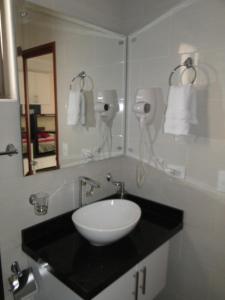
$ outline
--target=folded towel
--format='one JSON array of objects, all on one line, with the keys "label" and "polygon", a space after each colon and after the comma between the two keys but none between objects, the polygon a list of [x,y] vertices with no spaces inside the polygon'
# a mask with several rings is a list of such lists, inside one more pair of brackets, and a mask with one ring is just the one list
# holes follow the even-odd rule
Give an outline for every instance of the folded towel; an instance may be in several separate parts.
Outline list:
[{"label": "folded towel", "polygon": [[71,89],[69,93],[68,107],[67,112],[67,123],[70,127],[71,126],[75,125],[74,126],[78,125],[80,117],[80,92],[79,90],[75,90],[75,91]]},{"label": "folded towel", "polygon": [[86,122],[86,103],[84,93],[81,89],[81,91],[77,90],[70,90],[68,103],[67,118],[67,124],[70,126],[75,126],[80,124],[83,126],[85,126]]},{"label": "folded towel", "polygon": [[87,129],[91,128],[92,127],[96,127],[96,121],[94,107],[94,95],[92,90],[88,91],[84,91],[84,95],[86,104],[86,123],[85,125]]},{"label": "folded towel", "polygon": [[196,96],[195,89],[192,84],[188,84],[181,86],[171,86],[169,91],[168,100],[168,104],[166,112],[164,128],[164,133],[176,135],[188,135],[190,131],[191,124],[198,124],[196,113]]},{"label": "folded towel", "polygon": [[84,94],[84,93],[83,89],[81,92],[80,90],[80,124],[83,126],[85,126],[86,122],[86,102]]}]

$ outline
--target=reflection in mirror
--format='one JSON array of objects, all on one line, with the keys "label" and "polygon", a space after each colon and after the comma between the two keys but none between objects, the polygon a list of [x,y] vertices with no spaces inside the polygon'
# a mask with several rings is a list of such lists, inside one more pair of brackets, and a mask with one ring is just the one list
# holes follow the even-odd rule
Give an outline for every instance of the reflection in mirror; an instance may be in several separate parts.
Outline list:
[{"label": "reflection in mirror", "polygon": [[[90,161],[102,159],[124,154],[125,105],[126,44],[126,37],[77,20],[71,17],[66,16],[60,12],[53,11],[33,4],[29,1],[18,1],[16,24],[17,36],[17,46],[22,48],[22,52],[55,41],[55,47],[57,78],[55,85],[57,89],[58,124],[59,150],[56,154],[56,164],[58,155],[61,168]],[[47,62],[47,57],[39,56],[34,59],[28,59],[27,64],[30,73],[27,79],[28,89],[28,96],[32,98],[30,103],[32,112],[30,119],[37,118],[36,126],[39,133],[43,131],[51,134],[50,138],[55,139],[57,148],[57,138],[53,133],[58,131],[51,126],[51,115],[54,115],[47,103],[47,99],[51,99],[51,93],[48,89],[48,95],[43,95],[45,87],[48,81],[44,76],[37,75],[38,71],[46,74]],[[43,146],[38,140],[31,149],[24,147],[24,155],[31,156],[33,151],[40,156],[41,151],[51,150],[51,144]],[[31,126],[25,122],[25,118],[21,118],[22,126],[25,133],[31,131]],[[24,97],[22,89],[24,77],[20,75],[20,91],[21,105]],[[19,69],[23,69],[21,55],[18,59]],[[42,87],[41,94],[37,95],[36,89],[38,85]],[[34,174],[33,167],[28,174]],[[34,67],[38,67],[36,72],[32,72]],[[48,122],[48,126],[43,125],[43,121]],[[67,6],[67,1],[63,1],[64,5]],[[41,105],[42,111],[38,111]],[[39,135],[40,139],[45,137]],[[41,98],[43,102],[39,103]]]},{"label": "reflection in mirror", "polygon": [[57,141],[58,137],[57,128],[57,112],[56,101],[55,54],[55,46],[54,42],[25,50],[18,49],[19,57],[18,56],[19,69],[19,79],[21,106],[21,119],[22,141],[24,175],[31,175],[40,171],[58,168],[58,145]]}]

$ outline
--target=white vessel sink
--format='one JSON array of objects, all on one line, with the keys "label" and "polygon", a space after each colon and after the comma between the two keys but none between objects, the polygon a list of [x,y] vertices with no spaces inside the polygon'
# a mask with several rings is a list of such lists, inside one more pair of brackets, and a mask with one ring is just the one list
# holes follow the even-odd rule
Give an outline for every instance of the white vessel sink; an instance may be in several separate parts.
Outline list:
[{"label": "white vessel sink", "polygon": [[120,199],[111,199],[97,202],[83,207],[74,212],[72,216],[72,219],[79,233],[85,238],[92,244],[96,246],[101,246],[109,244],[114,242],[120,239],[129,233],[137,224],[141,216],[141,210],[139,206],[133,202],[128,200]]}]

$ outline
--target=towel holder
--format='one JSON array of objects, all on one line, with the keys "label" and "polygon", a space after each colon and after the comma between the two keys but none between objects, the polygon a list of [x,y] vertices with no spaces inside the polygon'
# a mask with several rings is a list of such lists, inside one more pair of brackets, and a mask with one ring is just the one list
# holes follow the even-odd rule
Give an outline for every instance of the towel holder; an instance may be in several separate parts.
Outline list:
[{"label": "towel holder", "polygon": [[13,144],[8,144],[6,147],[5,151],[0,152],[0,156],[6,156],[4,155],[12,156],[18,154],[18,150],[16,148]]},{"label": "towel holder", "polygon": [[197,77],[197,73],[196,69],[193,64],[193,59],[190,57],[188,57],[184,62],[184,63],[179,65],[175,68],[173,70],[170,74],[169,79],[169,84],[171,87],[172,83],[172,79],[174,74],[179,68],[186,67],[186,69],[192,69],[194,72],[194,77],[192,81],[191,82],[193,85],[194,83],[195,82]]},{"label": "towel holder", "polygon": [[83,90],[85,86],[85,79],[87,78],[91,81],[92,87],[93,89],[93,81],[91,77],[87,75],[88,74],[84,71],[81,71],[78,75],[72,78],[70,85],[70,89],[72,89],[72,84],[78,79],[80,79],[80,86],[81,90]]}]

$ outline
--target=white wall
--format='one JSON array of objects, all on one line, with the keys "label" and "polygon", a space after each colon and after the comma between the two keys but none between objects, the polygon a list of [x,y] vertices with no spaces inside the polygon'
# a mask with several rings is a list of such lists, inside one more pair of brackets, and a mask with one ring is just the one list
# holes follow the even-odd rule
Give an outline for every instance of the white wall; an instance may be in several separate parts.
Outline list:
[{"label": "white wall", "polygon": [[[160,202],[164,201],[185,210],[185,228],[183,234],[178,237],[174,247],[180,250],[171,260],[171,266],[168,287],[165,294],[160,299],[203,299],[216,300],[225,298],[225,291],[223,283],[225,279],[225,245],[224,241],[225,215],[225,208],[224,193],[217,192],[217,179],[219,170],[225,170],[225,105],[225,92],[224,88],[225,76],[225,45],[224,40],[225,18],[225,3],[221,1],[201,0],[197,1],[188,1],[160,18],[139,32],[130,36],[129,61],[129,101],[127,135],[127,152],[129,156],[138,157],[139,149],[139,130],[137,121],[132,111],[136,89],[141,88],[158,87],[162,88],[162,97],[158,99],[156,117],[150,129],[152,135],[157,134],[154,143],[154,149],[157,156],[163,159],[168,164],[180,165],[186,167],[186,177],[184,181],[177,181],[151,168],[147,170],[147,178],[142,190],[134,187],[134,179],[128,180],[130,191],[147,196]],[[167,101],[168,83],[169,75],[173,68],[182,62],[188,56],[193,57],[197,70],[198,75],[196,84],[197,96],[197,113],[199,124],[192,129],[192,137],[175,140],[172,136],[163,134],[162,125],[163,127],[165,105]],[[149,151],[144,158],[148,161]],[[134,174],[134,165],[133,170],[127,173]]]}]

